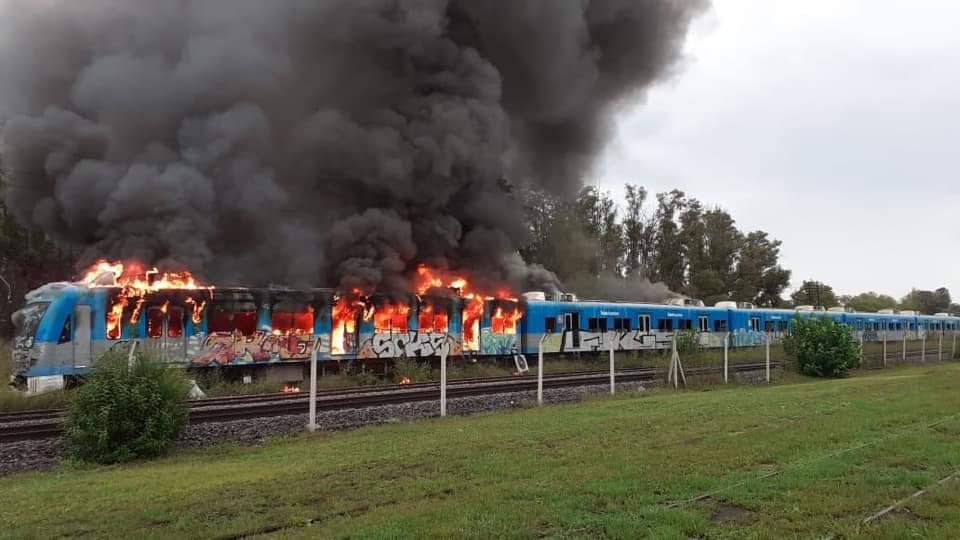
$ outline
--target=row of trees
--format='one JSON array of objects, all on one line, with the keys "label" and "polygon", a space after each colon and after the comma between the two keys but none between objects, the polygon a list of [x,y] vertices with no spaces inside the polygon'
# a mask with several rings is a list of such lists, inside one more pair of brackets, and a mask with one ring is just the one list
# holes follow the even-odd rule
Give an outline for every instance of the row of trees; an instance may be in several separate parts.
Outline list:
[{"label": "row of trees", "polygon": [[[74,254],[57,247],[44,234],[22,227],[8,211],[2,196],[0,196],[0,338],[13,335],[12,314],[22,306],[24,295],[31,290],[51,281],[60,281],[73,274]],[[3,188],[2,177],[0,177],[0,194]]]},{"label": "row of trees", "polygon": [[819,281],[805,281],[791,296],[793,303],[797,305],[844,306],[858,311],[869,312],[875,312],[884,309],[906,310],[915,311],[925,314],[932,314],[945,312],[954,313],[960,313],[960,304],[953,302],[949,289],[942,287],[935,290],[924,290],[914,289],[899,300],[891,296],[870,291],[854,295],[837,295],[832,287]]},{"label": "row of trees", "polygon": [[[671,291],[702,299],[708,303],[731,299],[772,307],[782,305],[782,293],[789,284],[791,273],[779,264],[781,242],[772,238],[764,231],[741,231],[732,216],[721,208],[708,206],[678,190],[657,194],[654,208],[648,208],[648,192],[643,188],[627,183],[621,209],[610,193],[585,186],[574,201],[566,201],[538,191],[528,192],[526,203],[528,221],[533,240],[522,252],[527,261],[540,263],[554,271],[567,285],[576,284],[580,294],[597,295],[607,292],[603,286],[611,281],[643,283],[643,278],[662,283]],[[644,295],[634,287],[623,290]]]}]

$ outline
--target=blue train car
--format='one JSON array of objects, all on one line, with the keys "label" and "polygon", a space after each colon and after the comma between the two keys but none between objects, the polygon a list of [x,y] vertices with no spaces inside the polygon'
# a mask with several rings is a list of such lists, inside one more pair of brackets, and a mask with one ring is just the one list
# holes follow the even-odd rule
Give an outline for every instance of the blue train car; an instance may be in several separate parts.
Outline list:
[{"label": "blue train car", "polygon": [[944,314],[925,316],[910,312],[860,313],[829,311],[759,309],[726,301],[711,307],[681,301],[680,305],[576,300],[572,295],[549,301],[543,293],[527,293],[522,300],[462,297],[454,289],[443,294],[376,296],[352,303],[331,289],[157,289],[128,299],[120,288],[56,282],[28,294],[26,306],[14,315],[13,380],[20,388],[41,377],[74,377],[84,374],[96,358],[109,351],[125,352],[135,345],[173,364],[198,367],[268,366],[272,369],[290,369],[288,380],[301,379],[304,365],[315,353],[319,361],[364,361],[447,356],[508,357],[518,353],[535,355],[541,346],[546,353],[664,350],[670,348],[677,332],[696,332],[702,347],[751,347],[779,338],[789,331],[795,317],[826,317],[848,325],[867,341],[936,334],[960,330],[960,319]]}]

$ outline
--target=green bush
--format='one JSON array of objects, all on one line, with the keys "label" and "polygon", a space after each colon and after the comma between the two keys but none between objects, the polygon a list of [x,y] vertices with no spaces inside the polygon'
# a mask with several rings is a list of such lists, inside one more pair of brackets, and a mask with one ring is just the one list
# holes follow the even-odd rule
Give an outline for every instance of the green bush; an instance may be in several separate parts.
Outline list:
[{"label": "green bush", "polygon": [[691,330],[685,330],[677,333],[676,340],[677,349],[679,353],[684,354],[695,353],[701,350],[700,338],[698,332]]},{"label": "green bush", "polygon": [[784,340],[784,348],[787,354],[796,359],[800,373],[820,377],[841,377],[846,375],[849,370],[860,366],[860,346],[848,326],[828,318],[816,318],[802,319],[798,317],[793,324],[792,333]]},{"label": "green bush", "polygon": [[412,383],[427,382],[433,380],[431,367],[429,363],[422,363],[414,359],[405,359],[396,360],[393,367],[393,375],[395,382],[407,382]]},{"label": "green bush", "polygon": [[82,460],[100,463],[116,463],[138,458],[152,457],[162,454],[181,433],[188,419],[187,397],[191,386],[181,371],[146,356],[136,355],[132,366],[128,366],[128,356],[120,354],[108,354],[100,358],[87,381],[78,391],[71,408],[66,430],[66,439],[74,456]]}]

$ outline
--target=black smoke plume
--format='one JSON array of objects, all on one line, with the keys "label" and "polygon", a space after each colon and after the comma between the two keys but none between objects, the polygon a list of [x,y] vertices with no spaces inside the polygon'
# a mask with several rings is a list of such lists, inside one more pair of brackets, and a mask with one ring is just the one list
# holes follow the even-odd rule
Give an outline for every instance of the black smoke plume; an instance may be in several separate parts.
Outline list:
[{"label": "black smoke plume", "polygon": [[623,102],[636,99],[675,64],[692,18],[705,8],[706,0],[189,0],[167,1],[123,0],[5,2],[0,10],[0,110],[3,164],[7,174],[6,203],[21,222],[46,231],[61,244],[83,247],[85,258],[134,258],[168,267],[187,267],[221,283],[359,286],[384,290],[405,290],[410,272],[420,262],[466,271],[482,280],[508,280],[519,286],[551,286],[556,279],[544,268],[527,266],[516,253],[527,237],[520,204],[504,186],[529,183],[561,194],[573,191],[607,138],[612,115]]}]

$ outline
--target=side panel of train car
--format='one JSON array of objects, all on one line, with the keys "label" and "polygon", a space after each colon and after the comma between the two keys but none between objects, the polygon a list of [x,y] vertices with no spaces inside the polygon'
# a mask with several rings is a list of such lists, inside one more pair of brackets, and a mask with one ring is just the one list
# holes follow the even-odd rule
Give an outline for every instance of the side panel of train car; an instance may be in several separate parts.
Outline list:
[{"label": "side panel of train car", "polygon": [[95,359],[111,349],[125,354],[133,344],[177,365],[216,366],[303,364],[315,351],[319,361],[375,360],[440,356],[510,356],[516,351],[536,355],[541,341],[546,353],[587,352],[614,349],[624,351],[661,350],[670,348],[676,331],[697,332],[702,347],[722,347],[727,338],[731,347],[758,346],[768,334],[775,340],[789,330],[795,317],[826,317],[849,325],[867,341],[920,337],[955,330],[960,320],[955,317],[867,313],[814,312],[762,309],[737,309],[616,302],[580,302],[487,300],[410,295],[404,298],[378,299],[346,316],[336,311],[337,298],[333,290],[222,289],[197,291],[173,290],[156,292],[118,307],[119,289],[86,287],[67,284],[51,284],[28,295],[26,307],[15,314],[14,377],[20,380],[51,375],[75,375],[84,373]]}]

